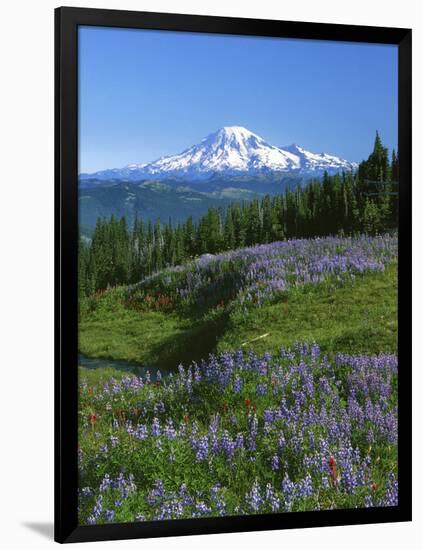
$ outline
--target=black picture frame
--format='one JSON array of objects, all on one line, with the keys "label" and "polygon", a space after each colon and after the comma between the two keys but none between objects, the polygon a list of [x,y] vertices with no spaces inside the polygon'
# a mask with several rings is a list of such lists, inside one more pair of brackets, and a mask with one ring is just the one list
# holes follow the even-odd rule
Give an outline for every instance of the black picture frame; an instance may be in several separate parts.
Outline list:
[{"label": "black picture frame", "polygon": [[[62,7],[55,10],[55,303],[55,540],[60,543],[87,541],[277,529],[407,521],[411,520],[411,41],[411,29],[294,22],[203,16]],[[399,197],[399,327],[398,344],[399,366],[399,424],[398,457],[399,503],[398,507],[282,513],[263,515],[160,521],[125,524],[95,525],[77,525],[77,398],[77,270],[78,230],[77,186],[78,146],[78,117],[77,30],[79,25],[84,25],[277,37],[392,44],[398,45],[399,59],[399,144],[400,166]]]}]

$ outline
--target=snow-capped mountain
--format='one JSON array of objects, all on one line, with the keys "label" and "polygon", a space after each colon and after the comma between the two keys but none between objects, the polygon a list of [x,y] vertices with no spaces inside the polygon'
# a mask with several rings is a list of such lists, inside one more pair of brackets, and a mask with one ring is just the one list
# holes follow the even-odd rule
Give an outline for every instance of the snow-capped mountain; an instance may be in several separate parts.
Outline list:
[{"label": "snow-capped mountain", "polygon": [[206,137],[199,143],[176,155],[162,157],[152,163],[132,164],[120,169],[106,170],[90,174],[80,174],[81,179],[112,180],[129,180],[177,178],[191,181],[208,179],[214,176],[229,176],[280,173],[304,176],[317,176],[326,171],[331,174],[336,172],[355,170],[358,164],[324,153],[312,153],[296,145],[281,148],[270,144],[256,134],[241,126],[231,126],[222,128]]},{"label": "snow-capped mountain", "polygon": [[343,171],[357,170],[358,164],[356,163],[345,160],[333,155],[330,155],[324,152],[319,154],[310,152],[295,144],[284,147],[281,149],[288,152],[299,158],[300,170],[305,173],[311,175],[315,173],[320,173],[326,171],[329,173],[335,173]]}]

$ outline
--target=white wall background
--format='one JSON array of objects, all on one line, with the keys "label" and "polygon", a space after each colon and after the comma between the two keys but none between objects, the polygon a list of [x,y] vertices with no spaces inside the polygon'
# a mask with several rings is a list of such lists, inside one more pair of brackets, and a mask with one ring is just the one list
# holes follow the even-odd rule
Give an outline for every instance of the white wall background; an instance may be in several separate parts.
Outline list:
[{"label": "white wall background", "polygon": [[[1,260],[0,269],[1,360],[0,505],[0,542],[5,549],[30,548],[34,550],[52,545],[53,491],[53,110],[54,100],[53,77],[53,10],[61,0],[10,1],[2,3],[1,16],[0,114],[1,164],[0,217]],[[408,524],[378,525],[179,538],[144,541],[125,541],[113,543],[120,548],[134,548],[141,543],[148,550],[172,547],[185,549],[239,546],[244,548],[269,547],[328,549],[380,548],[384,550],[419,546],[417,540],[422,537],[421,518],[421,475],[422,447],[420,435],[421,409],[418,388],[422,387],[421,350],[418,343],[422,294],[417,285],[421,270],[421,256],[418,246],[422,236],[422,216],[415,216],[414,231],[414,487],[414,523]],[[291,2],[236,0],[154,0],[87,0],[80,2],[75,0],[66,5],[201,14],[387,26],[413,27],[414,32],[414,164],[417,168],[421,161],[417,153],[422,149],[420,134],[421,106],[421,19],[418,13],[418,2],[411,0],[356,0],[345,2],[334,0],[298,0]],[[422,202],[422,182],[414,177],[414,211]],[[111,543],[95,543],[97,548],[110,548]]]}]

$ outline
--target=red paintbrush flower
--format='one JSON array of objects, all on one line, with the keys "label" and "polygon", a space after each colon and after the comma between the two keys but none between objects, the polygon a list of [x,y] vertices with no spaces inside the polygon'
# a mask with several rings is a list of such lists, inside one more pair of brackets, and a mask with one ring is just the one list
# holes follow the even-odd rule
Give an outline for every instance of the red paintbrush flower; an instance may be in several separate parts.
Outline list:
[{"label": "red paintbrush flower", "polygon": [[88,419],[89,417],[89,420],[92,426],[97,422],[97,415],[94,413],[90,413]]},{"label": "red paintbrush flower", "polygon": [[331,475],[332,480],[334,484],[337,484],[337,468],[335,458],[332,456],[330,456],[329,460],[329,464]]}]

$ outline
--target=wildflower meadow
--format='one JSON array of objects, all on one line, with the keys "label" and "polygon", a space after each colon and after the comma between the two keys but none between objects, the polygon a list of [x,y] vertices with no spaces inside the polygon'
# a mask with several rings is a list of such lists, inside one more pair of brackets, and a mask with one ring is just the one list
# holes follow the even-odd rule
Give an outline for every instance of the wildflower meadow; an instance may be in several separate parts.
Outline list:
[{"label": "wildflower meadow", "polygon": [[[142,377],[117,371],[80,369],[79,402],[79,522],[87,524],[157,520],[396,505],[398,501],[397,470],[397,356],[395,350],[346,353],[343,349],[324,349],[318,341],[296,342],[287,347],[262,338],[256,347],[252,338],[248,345],[231,345],[166,370],[166,377],[156,367]],[[363,236],[284,241],[208,256],[159,272],[134,285],[115,288],[89,299],[84,315],[110,315],[110,301],[139,318],[157,311],[165,315],[212,315],[221,310],[229,318],[253,319],[254,314],[288,300],[292,292],[306,293],[329,284],[330,293],[342,288],[353,293],[355,285],[390,270],[397,260],[397,239],[396,235]],[[230,341],[230,321],[224,342]]]}]

